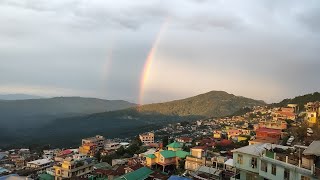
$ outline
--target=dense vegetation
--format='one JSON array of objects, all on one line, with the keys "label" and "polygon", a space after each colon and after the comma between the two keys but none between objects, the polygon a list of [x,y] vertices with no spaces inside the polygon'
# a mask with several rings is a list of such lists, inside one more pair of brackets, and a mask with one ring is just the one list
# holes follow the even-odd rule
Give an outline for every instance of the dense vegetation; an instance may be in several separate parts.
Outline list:
[{"label": "dense vegetation", "polygon": [[286,105],[291,103],[294,104],[298,104],[301,111],[303,109],[305,104],[309,102],[320,101],[320,93],[318,92],[313,92],[315,93],[305,94],[307,95],[298,96],[294,98],[290,99],[285,99],[278,103],[271,104],[274,106],[279,107],[286,106]]},{"label": "dense vegetation", "polygon": [[234,113],[240,109],[244,107],[260,105],[265,105],[265,102],[251,99],[231,94],[221,91],[212,91],[207,93],[184,99],[163,103],[152,104],[146,105],[139,107],[140,112],[154,112],[166,115],[175,115],[182,116],[195,115],[207,117],[218,117],[230,115]]},{"label": "dense vegetation", "polygon": [[[22,117],[29,111],[33,113],[30,119],[26,118],[19,120],[17,125],[7,129],[6,126],[0,126],[0,148],[26,145],[33,146],[49,144],[57,147],[78,146],[82,138],[99,134],[109,138],[121,137],[119,138],[131,137],[139,133],[157,129],[170,123],[195,120],[212,117],[229,115],[239,110],[240,108],[257,105],[264,105],[264,102],[242,97],[235,96],[222,91],[213,91],[208,93],[185,99],[164,103],[145,105],[138,108],[132,108],[121,110],[86,115],[74,116],[78,113],[84,113],[96,110],[108,110],[107,105],[102,102],[98,103],[96,99],[93,104],[88,102],[82,104],[83,99],[71,99],[67,100],[58,98],[51,99],[49,100],[55,102],[50,106],[43,102],[38,100],[27,100],[10,102],[6,101],[2,102],[9,112],[3,112],[0,116],[17,114]],[[132,104],[123,101],[124,105],[132,106]],[[68,115],[60,112],[73,112]],[[16,108],[15,112],[7,107]],[[48,121],[48,115],[51,111],[51,116]],[[1,100],[0,103],[0,111],[4,111],[1,107]],[[31,107],[28,107],[32,101],[36,104],[31,103]],[[41,116],[44,111],[45,116]],[[60,113],[62,117],[56,115]]]}]

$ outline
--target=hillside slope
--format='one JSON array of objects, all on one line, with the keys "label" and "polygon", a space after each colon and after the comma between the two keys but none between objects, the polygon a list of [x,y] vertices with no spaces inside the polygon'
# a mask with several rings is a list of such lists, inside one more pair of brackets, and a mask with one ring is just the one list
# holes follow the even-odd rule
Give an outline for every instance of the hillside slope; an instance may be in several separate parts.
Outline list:
[{"label": "hillside slope", "polygon": [[282,100],[281,102],[272,104],[274,106],[281,107],[286,106],[286,105],[291,103],[292,104],[298,104],[301,110],[303,109],[305,104],[309,102],[320,101],[320,94],[319,92],[315,92],[313,93],[307,94],[299,96],[292,98]]},{"label": "hillside slope", "polygon": [[129,108],[135,106],[135,104],[120,100],[106,100],[93,98],[71,97],[54,97],[56,98],[39,99],[17,100],[0,100],[0,122],[3,127],[10,127],[14,126],[18,128],[21,126],[34,126],[34,124],[43,123],[53,119],[60,118],[83,115],[102,112],[119,110]]},{"label": "hillside slope", "polygon": [[233,95],[223,91],[210,91],[210,92],[202,94],[192,97],[180,100],[171,101],[171,102],[151,104],[139,107],[140,112],[153,112],[162,114],[167,115],[174,115],[185,116],[192,115],[210,117],[219,117],[228,115],[232,114],[238,110],[243,107],[249,107],[257,105],[265,105],[265,102],[243,97]]}]

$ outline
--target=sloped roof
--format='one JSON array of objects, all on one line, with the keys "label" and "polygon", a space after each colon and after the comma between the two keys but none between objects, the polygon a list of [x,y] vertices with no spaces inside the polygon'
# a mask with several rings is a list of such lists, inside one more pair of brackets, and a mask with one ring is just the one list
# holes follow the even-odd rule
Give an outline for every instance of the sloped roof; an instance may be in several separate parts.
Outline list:
[{"label": "sloped roof", "polygon": [[165,158],[172,158],[176,156],[176,153],[174,151],[168,150],[163,150],[165,151],[161,151],[160,154]]},{"label": "sloped roof", "polygon": [[115,179],[116,180],[144,180],[148,178],[150,174],[154,173],[153,172],[152,170],[146,167],[143,167],[137,170],[126,174],[120,177]]},{"label": "sloped roof", "polygon": [[145,156],[152,159],[155,159],[157,157],[153,154],[149,154]]},{"label": "sloped roof", "polygon": [[320,156],[320,141],[313,141],[308,147],[307,149],[303,151],[303,154],[306,155],[313,155]]},{"label": "sloped roof", "polygon": [[174,142],[168,145],[167,146],[167,147],[174,148],[182,148],[182,144],[178,142]]},{"label": "sloped roof", "polygon": [[256,156],[260,156],[265,149],[267,148],[268,144],[253,144],[255,145],[250,145],[246,146],[236,149],[235,149],[230,152],[234,152],[247,154]]},{"label": "sloped roof", "polygon": [[167,180],[192,180],[190,179],[185,177],[175,176],[169,176],[171,177]]},{"label": "sloped roof", "polygon": [[39,175],[40,180],[54,180],[54,176],[53,176],[49,174],[44,173]]},{"label": "sloped roof", "polygon": [[180,151],[176,151],[176,156],[180,158],[184,158],[189,155],[190,155],[190,152],[185,152],[187,151],[178,150]]}]

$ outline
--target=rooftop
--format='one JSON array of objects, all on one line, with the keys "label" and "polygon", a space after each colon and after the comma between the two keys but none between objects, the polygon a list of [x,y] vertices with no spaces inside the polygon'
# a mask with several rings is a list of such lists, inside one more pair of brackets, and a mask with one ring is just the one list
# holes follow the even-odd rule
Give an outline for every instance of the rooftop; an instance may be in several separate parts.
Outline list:
[{"label": "rooftop", "polygon": [[303,151],[303,154],[306,155],[313,155],[320,156],[320,141],[313,141],[306,150]]},{"label": "rooftop", "polygon": [[137,170],[126,174],[120,177],[115,179],[116,180],[123,180],[121,179],[128,180],[142,180],[148,178],[150,174],[154,173],[153,172],[152,170],[146,167],[143,167]]},{"label": "rooftop", "polygon": [[52,162],[52,160],[48,159],[40,159],[33,161],[27,163],[29,164],[33,164],[40,165],[47,164]]},{"label": "rooftop", "polygon": [[174,148],[182,148],[182,144],[178,142],[174,142],[168,145],[167,146],[167,147]]}]

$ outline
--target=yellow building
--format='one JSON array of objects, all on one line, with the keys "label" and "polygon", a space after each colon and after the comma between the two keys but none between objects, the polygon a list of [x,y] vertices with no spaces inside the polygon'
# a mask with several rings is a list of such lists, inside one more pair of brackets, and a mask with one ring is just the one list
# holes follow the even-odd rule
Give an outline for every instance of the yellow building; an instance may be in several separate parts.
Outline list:
[{"label": "yellow building", "polygon": [[97,149],[100,150],[104,148],[105,137],[104,139],[104,137],[100,135],[96,135],[96,136],[83,139],[82,140],[82,145],[89,144],[95,144]]},{"label": "yellow building", "polygon": [[55,174],[55,180],[60,180],[64,179],[77,178],[83,177],[85,175],[92,172],[93,171],[93,167],[96,162],[92,158],[88,158],[83,160],[79,160],[79,161],[73,159],[69,157],[69,158],[64,159],[64,160],[61,164],[53,166]]},{"label": "yellow building", "polygon": [[307,115],[306,118],[307,122],[311,125],[313,125],[319,123],[320,115],[320,102],[310,102],[305,105]]},{"label": "yellow building", "polygon": [[95,154],[98,150],[96,144],[90,143],[86,144],[83,144],[83,145],[79,147],[79,153],[83,155],[91,156],[91,157],[95,155]]}]

